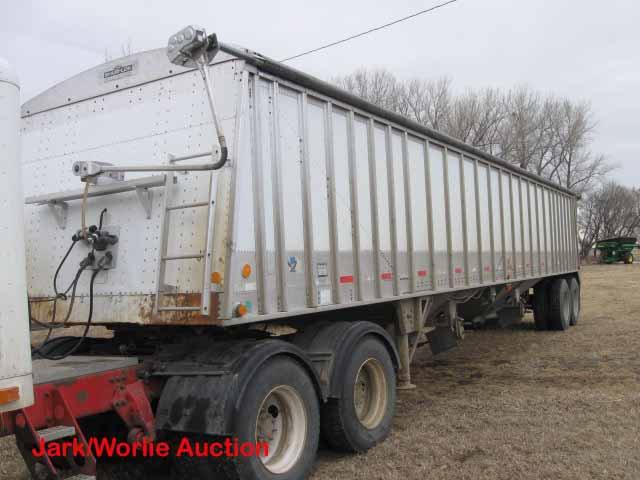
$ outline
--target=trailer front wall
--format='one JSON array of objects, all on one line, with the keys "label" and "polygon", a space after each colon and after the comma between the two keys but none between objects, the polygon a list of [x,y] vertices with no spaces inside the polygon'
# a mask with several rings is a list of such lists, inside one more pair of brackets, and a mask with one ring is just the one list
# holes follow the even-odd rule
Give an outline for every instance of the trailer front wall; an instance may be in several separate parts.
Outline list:
[{"label": "trailer front wall", "polygon": [[[169,163],[169,157],[210,151],[216,140],[204,87],[199,72],[172,66],[163,50],[137,54],[90,70],[63,82],[24,105],[22,123],[22,164],[25,196],[36,197],[80,190],[84,184],[71,172],[74,161],[100,161],[114,164],[139,166]],[[183,315],[153,318],[151,314],[158,281],[158,259],[161,245],[164,187],[152,189],[151,211],[148,219],[135,191],[91,198],[87,201],[87,223],[96,225],[102,211],[106,207],[105,226],[119,235],[116,266],[96,278],[93,322],[98,323],[181,323],[199,320]],[[29,296],[33,298],[53,296],[52,278],[80,223],[82,200],[68,201],[66,224],[59,225],[51,208],[45,204],[30,204],[25,207],[26,248]],[[218,112],[232,152],[236,151],[236,116],[243,93],[243,62],[221,55],[211,69]],[[185,208],[171,212],[167,227],[168,254],[201,254],[205,250],[207,208]],[[195,258],[166,263],[165,289],[180,294],[186,301],[198,304],[203,285],[204,262]],[[178,173],[171,187],[171,207],[216,199],[216,180],[222,174],[206,172]],[[89,271],[85,271],[78,284],[76,305],[70,322],[85,322],[88,314]],[[88,250],[80,244],[71,253],[58,278],[59,289],[69,285]],[[133,75],[113,81],[103,80],[103,73],[126,61],[136,66]],[[32,314],[42,322],[52,318],[52,302],[33,302]],[[57,320],[64,319],[68,302],[58,301]],[[149,173],[126,173],[126,180],[149,176]],[[202,163],[205,157],[185,163]],[[247,222],[253,229],[253,218]]]},{"label": "trailer front wall", "polygon": [[[500,166],[334,100],[266,74],[252,73],[252,120],[240,134],[240,141],[252,144],[250,158],[239,158],[239,182],[252,181],[252,188],[238,194],[239,222],[254,222],[255,228],[235,237],[232,265],[232,307],[244,302],[251,312],[246,317],[233,319],[227,324],[255,321],[257,315],[275,316],[319,307],[350,304],[506,282],[578,270],[575,215],[576,198],[524,174]],[[246,263],[257,269],[252,282],[233,281]],[[231,317],[232,310],[221,315]]]}]

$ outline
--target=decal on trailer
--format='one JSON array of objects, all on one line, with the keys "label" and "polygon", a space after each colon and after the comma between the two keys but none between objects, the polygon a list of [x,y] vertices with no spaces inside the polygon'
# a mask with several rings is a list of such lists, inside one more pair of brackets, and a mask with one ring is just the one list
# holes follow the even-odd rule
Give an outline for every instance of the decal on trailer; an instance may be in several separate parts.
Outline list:
[{"label": "decal on trailer", "polygon": [[101,71],[101,80],[104,82],[114,81],[124,77],[128,77],[134,75],[137,71],[138,62],[136,61],[130,63],[126,64],[120,64],[113,66]]},{"label": "decal on trailer", "polygon": [[289,271],[293,273],[295,273],[298,262],[296,257],[294,256],[289,256],[287,263],[289,267]]}]

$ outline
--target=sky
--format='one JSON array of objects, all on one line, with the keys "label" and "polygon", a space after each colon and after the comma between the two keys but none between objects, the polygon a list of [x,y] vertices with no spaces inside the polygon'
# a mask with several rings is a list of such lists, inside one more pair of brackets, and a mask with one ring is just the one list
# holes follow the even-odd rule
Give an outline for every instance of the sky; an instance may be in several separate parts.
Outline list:
[{"label": "sky", "polygon": [[[526,85],[541,92],[590,102],[597,125],[592,149],[619,167],[609,176],[629,186],[640,186],[640,62],[640,2],[629,0],[461,0],[451,5],[384,30],[291,62],[292,66],[327,80],[362,67],[384,67],[404,78],[425,78],[450,77],[456,89]],[[307,2],[301,0],[228,2],[197,0],[179,2],[131,0],[90,1],[0,0],[0,57],[6,58],[18,70],[23,101],[75,74],[104,62],[106,56],[119,57],[125,44],[135,51],[164,47],[169,36],[189,24],[198,24],[217,34],[220,41],[242,45],[278,60],[390,21],[437,4],[440,0],[402,0],[375,2],[362,0]]]}]

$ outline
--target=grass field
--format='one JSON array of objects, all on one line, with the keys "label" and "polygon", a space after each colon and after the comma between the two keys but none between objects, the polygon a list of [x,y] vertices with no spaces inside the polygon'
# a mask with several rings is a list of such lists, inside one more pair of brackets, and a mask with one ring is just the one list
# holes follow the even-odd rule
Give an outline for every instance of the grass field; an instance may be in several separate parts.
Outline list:
[{"label": "grass field", "polygon": [[[321,449],[312,480],[371,479],[407,480],[412,479],[623,479],[636,480],[640,477],[640,265],[608,265],[583,268],[583,310],[580,324],[566,332],[535,332],[531,318],[520,325],[504,330],[469,331],[462,345],[455,350],[433,358],[426,348],[418,352],[412,375],[417,389],[399,393],[394,428],[389,440],[364,455],[342,455]],[[27,475],[11,439],[0,439],[0,479],[27,480]]]}]

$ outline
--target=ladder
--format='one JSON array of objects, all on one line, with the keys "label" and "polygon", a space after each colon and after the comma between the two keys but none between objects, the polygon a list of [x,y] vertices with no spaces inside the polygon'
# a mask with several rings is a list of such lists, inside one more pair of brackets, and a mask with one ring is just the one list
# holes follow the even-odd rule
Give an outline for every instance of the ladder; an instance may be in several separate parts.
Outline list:
[{"label": "ladder", "polygon": [[[212,243],[213,239],[212,230],[214,219],[214,185],[215,177],[212,170],[209,174],[209,186],[208,201],[195,202],[176,205],[172,205],[172,189],[177,179],[174,172],[168,172],[165,177],[163,205],[163,210],[161,221],[160,245],[158,258],[155,301],[154,306],[154,314],[165,312],[199,312],[204,316],[209,316],[211,308],[211,279]],[[194,259],[204,260],[201,301],[200,306],[163,306],[162,301],[164,296],[175,292],[165,283],[166,269],[167,262],[183,261]],[[205,236],[205,247],[202,253],[169,254],[168,249],[170,216],[173,211],[194,208],[207,208],[207,220]],[[170,156],[170,163],[190,157],[177,158]]]}]

